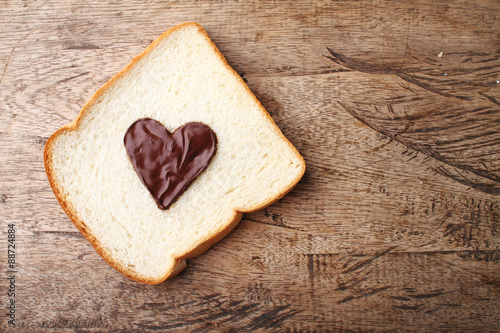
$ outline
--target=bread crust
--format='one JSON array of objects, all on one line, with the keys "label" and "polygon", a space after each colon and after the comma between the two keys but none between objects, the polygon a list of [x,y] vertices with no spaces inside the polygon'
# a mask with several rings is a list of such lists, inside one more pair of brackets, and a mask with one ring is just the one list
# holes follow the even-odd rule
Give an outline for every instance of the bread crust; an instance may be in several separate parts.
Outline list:
[{"label": "bread crust", "polygon": [[[158,284],[180,273],[186,266],[186,259],[202,254],[232,231],[240,221],[244,213],[250,213],[261,209],[275,202],[292,190],[302,177],[305,171],[305,161],[296,149],[283,134],[265,109],[234,69],[230,66],[204,29],[196,22],[186,22],[171,28],[156,39],[117,74],[101,87],[85,105],[73,121],[57,130],[47,141],[44,150],[44,164],[49,183],[58,201],[65,212],[84,237],[90,242],[98,254],[112,267],[127,277],[135,281],[150,284]],[[234,208],[234,215],[218,230],[207,236],[200,242],[184,253],[178,253],[174,255],[174,264],[171,270],[161,277],[153,278],[135,272],[114,258],[99,241],[78,214],[62,188],[57,182],[52,159],[53,152],[52,147],[56,139],[64,133],[78,130],[82,118],[84,118],[91,106],[99,100],[116,81],[122,77],[135,66],[138,61],[148,54],[164,39],[174,32],[189,26],[195,26],[206,40],[225,66],[246,90],[249,95],[254,99],[263,115],[276,133],[289,147],[300,161],[301,165],[296,178],[291,182],[289,187],[267,202],[253,207]]]}]

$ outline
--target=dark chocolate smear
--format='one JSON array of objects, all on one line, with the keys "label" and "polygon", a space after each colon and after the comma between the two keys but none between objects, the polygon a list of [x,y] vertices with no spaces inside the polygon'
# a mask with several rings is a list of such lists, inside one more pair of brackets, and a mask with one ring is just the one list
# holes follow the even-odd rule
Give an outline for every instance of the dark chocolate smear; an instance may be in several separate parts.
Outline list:
[{"label": "dark chocolate smear", "polygon": [[217,138],[214,132],[205,124],[194,122],[188,123],[179,128],[172,134],[161,124],[154,119],[144,118],[133,123],[127,131],[124,137],[124,144],[133,166],[143,183],[152,195],[160,209],[168,209],[191,184],[209,164],[216,152]]}]

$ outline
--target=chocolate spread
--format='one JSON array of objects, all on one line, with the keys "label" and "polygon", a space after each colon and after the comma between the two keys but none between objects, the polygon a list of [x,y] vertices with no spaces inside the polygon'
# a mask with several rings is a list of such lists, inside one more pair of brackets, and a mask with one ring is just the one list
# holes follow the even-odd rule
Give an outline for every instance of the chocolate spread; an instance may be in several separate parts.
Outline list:
[{"label": "chocolate spread", "polygon": [[162,124],[155,120],[147,118],[143,118],[133,123],[127,131],[124,137],[124,144],[133,166],[141,180],[152,195],[160,209],[168,209],[191,184],[209,164],[216,152],[217,140],[216,134],[205,124],[194,122],[188,123],[180,127],[171,134]]}]

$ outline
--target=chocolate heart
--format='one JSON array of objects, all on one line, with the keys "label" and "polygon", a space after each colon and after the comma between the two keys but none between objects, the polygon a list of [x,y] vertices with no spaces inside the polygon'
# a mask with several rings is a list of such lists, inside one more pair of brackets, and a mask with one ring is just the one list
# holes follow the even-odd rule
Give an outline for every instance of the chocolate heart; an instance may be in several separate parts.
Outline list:
[{"label": "chocolate heart", "polygon": [[193,122],[184,125],[176,130],[172,134],[161,124],[154,119],[144,118],[133,123],[127,131],[124,137],[125,148],[138,175],[157,203],[160,209],[168,209],[191,184],[209,164],[216,152],[217,138],[214,132],[205,124]]}]

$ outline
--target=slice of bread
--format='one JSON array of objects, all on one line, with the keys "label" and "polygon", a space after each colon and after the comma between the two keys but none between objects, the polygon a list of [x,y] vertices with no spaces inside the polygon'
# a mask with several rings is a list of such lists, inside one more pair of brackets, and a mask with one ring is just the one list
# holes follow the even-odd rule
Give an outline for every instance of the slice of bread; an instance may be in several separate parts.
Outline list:
[{"label": "slice of bread", "polygon": [[[195,23],[184,23],[167,31],[100,89],[83,108],[75,120],[54,133],[47,142],[44,153],[45,166],[50,184],[60,204],[79,230],[110,265],[129,278],[143,283],[157,284],[177,274],[186,266],[185,259],[201,254],[231,231],[241,219],[243,212],[256,211],[276,201],[292,189],[304,174],[305,162],[298,152],[284,136],[266,111],[239,76],[228,64],[201,26]],[[159,209],[154,199],[135,171],[124,145],[124,136],[128,128],[141,117],[155,119],[171,133],[188,122],[199,122],[207,125],[217,134],[217,152],[207,167],[167,210]]]}]

